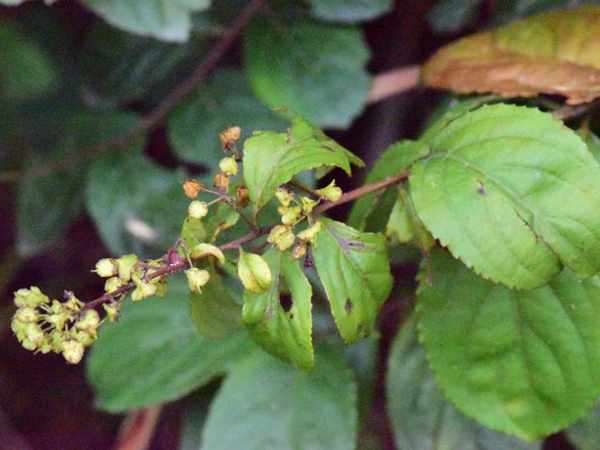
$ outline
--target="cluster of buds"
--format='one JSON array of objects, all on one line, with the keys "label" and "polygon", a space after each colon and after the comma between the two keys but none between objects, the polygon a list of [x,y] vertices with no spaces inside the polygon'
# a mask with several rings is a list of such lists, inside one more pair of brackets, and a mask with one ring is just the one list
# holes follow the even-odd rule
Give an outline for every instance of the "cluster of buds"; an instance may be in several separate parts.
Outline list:
[{"label": "cluster of buds", "polygon": [[[105,285],[105,293],[110,294],[127,285],[131,282],[136,286],[131,295],[131,299],[135,302],[154,295],[162,297],[166,294],[166,276],[154,276],[158,270],[166,267],[167,263],[164,259],[150,260],[143,262],[139,261],[135,254],[129,254],[117,259],[113,258],[106,258],[102,259],[96,264],[95,271],[100,277],[107,278]],[[107,305],[114,308],[116,305]]]},{"label": "cluster of buds", "polygon": [[[281,252],[293,247],[292,254],[295,259],[299,259],[306,254],[309,245],[316,246],[316,238],[323,225],[320,221],[312,222],[311,214],[315,207],[323,200],[338,201],[342,194],[341,189],[335,185],[335,179],[328,186],[314,192],[320,197],[316,200],[309,197],[301,196],[300,201],[296,200],[294,194],[282,186],[274,193],[280,204],[278,211],[281,217],[281,224],[274,227],[271,231],[268,237],[268,242],[277,246]],[[294,231],[295,226],[305,218],[309,218],[309,226],[295,236]]]},{"label": "cluster of buds", "polygon": [[89,346],[97,339],[98,329],[102,322],[97,312],[92,309],[84,309],[84,304],[70,292],[65,293],[66,301],[51,300],[36,287],[32,287],[28,289],[21,289],[15,292],[14,303],[18,308],[13,317],[11,327],[21,345],[28,350],[45,354],[50,352],[61,353],[68,363],[76,364],[81,361],[85,348]]},{"label": "cluster of buds", "polygon": [[226,128],[219,136],[222,150],[226,153],[232,153],[232,156],[224,157],[219,163],[220,173],[216,175],[213,186],[223,193],[227,193],[229,186],[231,177],[237,175],[238,171],[238,161],[241,159],[236,145],[241,136],[241,130],[238,126]]}]

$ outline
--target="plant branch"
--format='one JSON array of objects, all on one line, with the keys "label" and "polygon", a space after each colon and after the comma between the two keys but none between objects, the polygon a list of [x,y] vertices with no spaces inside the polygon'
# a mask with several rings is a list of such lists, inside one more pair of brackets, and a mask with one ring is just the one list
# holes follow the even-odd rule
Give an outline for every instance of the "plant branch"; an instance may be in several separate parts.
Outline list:
[{"label": "plant branch", "polygon": [[217,43],[193,72],[178,85],[147,115],[134,127],[102,144],[90,147],[77,156],[24,170],[10,171],[0,174],[0,183],[18,182],[24,179],[46,176],[53,173],[67,170],[82,162],[123,145],[157,125],[172,109],[198,85],[202,83],[233,43],[242,30],[249,24],[251,20],[264,6],[264,0],[252,0],[243,10],[230,29]]},{"label": "plant branch", "polygon": [[600,107],[600,99],[593,100],[594,101],[578,105],[566,105],[561,107],[557,109],[552,112],[553,116],[558,119],[564,121],[569,120],[588,113],[597,108]]},{"label": "plant branch", "polygon": [[[314,213],[319,214],[339,205],[355,200],[361,197],[396,184],[406,181],[409,175],[409,171],[404,171],[395,176],[389,177],[374,183],[344,193],[337,202],[326,202],[316,207]],[[270,233],[273,227],[256,228],[246,235],[242,237],[221,245],[218,248],[223,251],[236,249],[244,245]],[[105,294],[87,303],[82,307],[81,311],[93,308],[107,301],[113,300],[136,287],[134,282],[130,281],[111,292]],[[188,265],[188,261],[181,261],[159,269],[145,277],[146,282],[155,278],[167,275],[172,275],[185,269]],[[208,253],[193,259],[193,261],[198,261],[211,255]]]},{"label": "plant branch", "polygon": [[316,214],[320,214],[330,209],[340,205],[357,199],[361,197],[396,184],[406,181],[409,175],[409,171],[404,171],[399,174],[368,185],[363,186],[354,190],[344,193],[337,202],[328,201],[316,207],[314,213]]}]

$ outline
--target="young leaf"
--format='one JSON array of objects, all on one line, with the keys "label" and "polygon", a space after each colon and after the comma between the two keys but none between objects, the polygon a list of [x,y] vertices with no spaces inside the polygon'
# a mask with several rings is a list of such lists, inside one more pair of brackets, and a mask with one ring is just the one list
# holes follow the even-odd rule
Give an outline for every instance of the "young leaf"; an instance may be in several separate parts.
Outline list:
[{"label": "young leaf", "polygon": [[322,126],[343,128],[348,126],[353,118],[362,110],[368,94],[370,79],[364,67],[369,57],[369,52],[362,38],[360,29],[352,27],[339,27],[308,22],[296,22],[289,24],[283,24],[258,23],[250,27],[245,40],[245,60],[247,73],[252,86],[257,95],[267,104],[273,107],[283,105],[305,116],[317,125]]},{"label": "young leaf", "polygon": [[580,138],[560,122],[536,109],[500,104],[482,107],[455,120],[428,141],[432,155],[412,165],[410,179],[410,191],[416,211],[430,233],[467,265],[484,277],[520,289],[537,287],[549,281],[559,272],[563,264],[582,277],[591,276],[600,270],[600,169]]},{"label": "young leaf", "polygon": [[580,420],[564,431],[569,440],[573,442],[578,450],[597,450],[600,446],[600,404],[597,405],[590,413]]},{"label": "young leaf", "polygon": [[285,121],[274,112],[255,98],[242,73],[231,70],[222,70],[215,73],[208,85],[197,89],[187,101],[175,108],[169,119],[169,129],[175,152],[185,160],[206,164],[207,160],[215,163],[207,165],[216,165],[223,155],[220,149],[219,133],[228,127],[235,125],[242,127],[241,143],[250,136],[254,130],[285,130]]},{"label": "young leaf", "polygon": [[390,271],[385,236],[371,233],[362,233],[342,223],[323,218],[323,229],[317,236],[317,245],[311,250],[320,279],[324,287],[337,325],[344,340],[350,344],[371,333],[379,310],[391,291],[393,281]]},{"label": "young leaf", "polygon": [[204,338],[208,339],[223,339],[229,336],[241,327],[241,305],[235,301],[223,276],[214,268],[210,264],[206,264],[203,268],[209,271],[210,279],[208,283],[202,287],[201,293],[195,292],[191,293],[190,304],[191,318]]},{"label": "young leaf", "polygon": [[506,97],[529,97],[544,93],[561,95],[567,97],[567,103],[572,104],[588,102],[600,96],[600,50],[588,43],[600,41],[600,29],[595,25],[600,19],[600,6],[588,6],[574,9],[546,13],[490,31],[485,31],[460,40],[440,49],[424,67],[423,78],[425,84],[432,87],[443,88],[462,93],[477,93],[494,92]]},{"label": "young leaf", "polygon": [[417,246],[424,251],[428,251],[435,244],[435,240],[423,225],[417,215],[408,191],[403,185],[398,188],[398,196],[390,215],[386,230],[386,236],[396,240],[400,243],[406,243],[414,240]]},{"label": "young leaf", "polygon": [[212,405],[203,432],[202,447],[217,450],[243,449],[248,450],[278,449],[287,450],[299,448],[349,450],[354,449],[357,423],[356,402],[356,386],[351,372],[336,351],[318,351],[315,370],[308,375],[261,352],[256,352],[235,366],[223,384]]},{"label": "young leaf", "polygon": [[140,408],[147,405],[174,400],[187,394],[228,370],[240,356],[246,355],[252,346],[244,332],[237,333],[224,340],[210,341],[203,339],[190,319],[188,302],[189,290],[185,281],[180,278],[169,282],[167,293],[164,299],[151,299],[135,304],[127,301],[123,307],[122,316],[117,322],[104,325],[87,361],[87,375],[96,395],[96,405],[103,409],[116,412]]},{"label": "young leaf", "polygon": [[[244,292],[243,320],[253,340],[270,353],[279,358],[290,362],[303,370],[308,371],[312,370],[314,365],[314,358],[312,342],[312,326],[311,303],[312,289],[298,262],[292,258],[290,252],[283,253],[273,248],[264,254],[264,259],[268,263],[273,278],[273,282],[268,291],[259,294],[248,291]],[[289,289],[289,299],[292,305],[281,305],[286,300],[281,297],[288,295],[282,288],[285,284]]]},{"label": "young leaf", "polygon": [[393,0],[312,0],[312,13],[316,18],[335,22],[350,23],[370,20],[391,10],[393,6]]},{"label": "young leaf", "polygon": [[110,24],[130,32],[167,41],[184,41],[188,39],[191,28],[191,13],[206,9],[210,6],[210,0],[151,0],[141,3],[135,0],[83,0],[84,4],[106,20]]},{"label": "young leaf", "polygon": [[[387,222],[396,198],[395,192],[396,188],[392,187],[386,190],[382,190],[359,198],[354,204],[348,221],[350,225],[360,230],[379,231],[384,231]],[[398,174],[406,170],[417,160],[428,154],[429,148],[423,143],[419,141],[400,141],[389,147],[377,160],[365,180],[365,184],[373,183]],[[373,222],[378,222],[378,226],[368,226]],[[392,201],[385,201],[387,193]]]},{"label": "young leaf", "polygon": [[255,293],[262,293],[267,291],[272,284],[273,277],[269,267],[265,260],[259,255],[251,253],[245,253],[241,247],[239,249],[238,275],[245,289]]},{"label": "young leaf", "polygon": [[447,397],[468,416],[487,426],[530,440],[537,439],[562,429],[582,416],[591,408],[600,394],[600,326],[600,280],[598,276],[582,281],[567,269],[544,287],[527,291],[515,291],[482,279],[446,252],[439,249],[433,251],[426,267],[421,271],[417,303],[420,336],[436,380]]},{"label": "young leaf", "polygon": [[262,132],[247,140],[244,145],[244,157],[243,166],[245,178],[254,210],[254,216],[274,195],[275,190],[281,185],[291,180],[293,176],[302,171],[321,166],[334,166],[342,168],[347,174],[351,173],[350,164],[362,165],[362,161],[328,137],[320,130],[314,127],[302,117],[295,115],[292,120],[292,125],[287,133],[267,132]]},{"label": "young leaf", "polygon": [[447,401],[437,386],[428,366],[426,356],[417,339],[416,317],[412,314],[402,326],[394,341],[389,357],[386,387],[387,397],[387,407],[397,444],[400,450],[440,450],[444,449],[479,450],[532,450],[540,448],[540,444],[530,444],[508,435],[491,430],[468,419]]}]

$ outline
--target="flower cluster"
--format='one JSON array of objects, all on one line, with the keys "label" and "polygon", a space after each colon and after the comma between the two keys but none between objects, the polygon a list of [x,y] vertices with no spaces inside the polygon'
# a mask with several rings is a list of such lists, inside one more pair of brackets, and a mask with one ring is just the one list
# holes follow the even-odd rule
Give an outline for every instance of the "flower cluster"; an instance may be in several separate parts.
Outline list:
[{"label": "flower cluster", "polygon": [[[309,244],[310,245],[316,246],[316,237],[323,224],[319,221],[313,223],[310,215],[316,206],[323,200],[338,201],[342,194],[341,189],[335,185],[335,179],[327,187],[314,191],[320,197],[316,200],[306,196],[301,196],[299,201],[296,200],[294,194],[284,187],[281,187],[274,193],[280,204],[278,211],[281,217],[281,224],[274,227],[271,231],[268,237],[268,242],[277,246],[281,252],[293,247],[292,252],[294,258],[298,259],[305,255]],[[309,221],[309,226],[304,230],[295,235],[294,232],[294,227],[307,217]]]},{"label": "flower cluster", "polygon": [[21,289],[15,292],[14,303],[18,308],[13,317],[11,327],[21,345],[28,350],[46,354],[52,351],[63,355],[67,362],[74,364],[78,363],[83,357],[84,349],[89,346],[97,339],[98,329],[102,322],[97,312],[92,309],[83,310],[84,304],[70,292],[65,293],[66,301],[51,300],[36,287],[28,289]]}]

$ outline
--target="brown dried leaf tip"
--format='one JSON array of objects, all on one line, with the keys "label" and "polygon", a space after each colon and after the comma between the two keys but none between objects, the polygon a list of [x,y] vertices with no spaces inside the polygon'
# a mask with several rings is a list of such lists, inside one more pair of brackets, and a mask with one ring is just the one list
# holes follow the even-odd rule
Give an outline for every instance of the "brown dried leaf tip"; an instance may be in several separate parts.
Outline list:
[{"label": "brown dried leaf tip", "polygon": [[423,83],[431,87],[447,89],[461,93],[496,93],[506,97],[529,97],[541,94],[554,94],[566,97],[569,105],[589,102],[600,96],[600,6],[589,6],[537,15],[528,19],[467,37],[442,48],[426,64],[423,71]]}]

